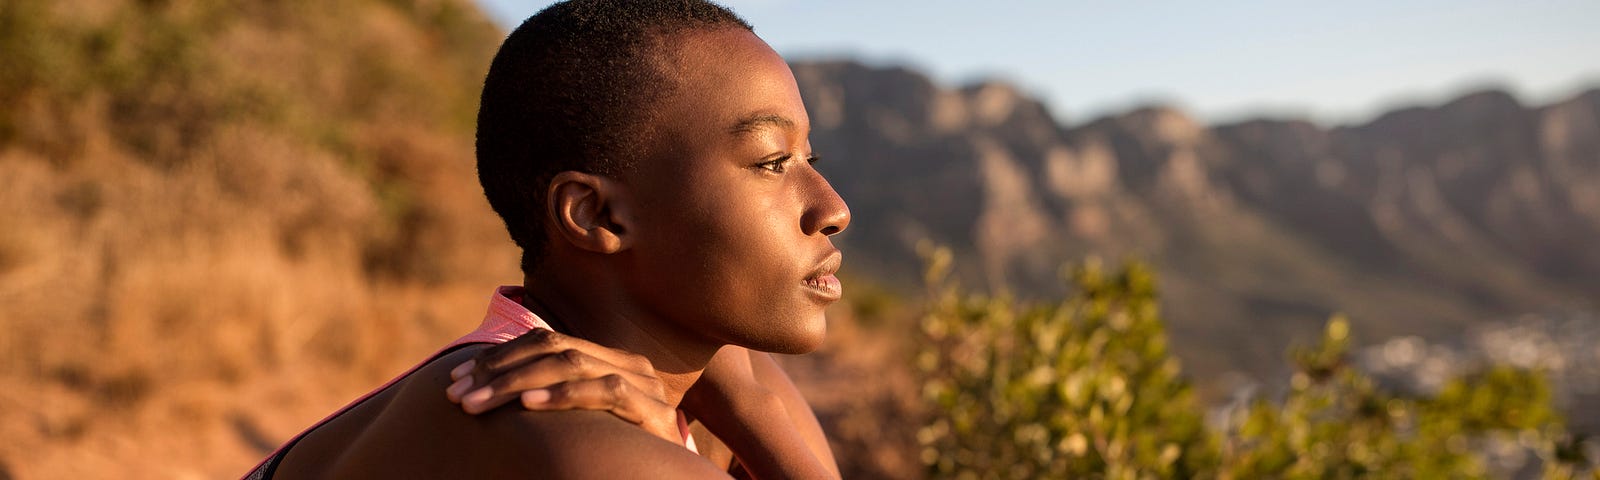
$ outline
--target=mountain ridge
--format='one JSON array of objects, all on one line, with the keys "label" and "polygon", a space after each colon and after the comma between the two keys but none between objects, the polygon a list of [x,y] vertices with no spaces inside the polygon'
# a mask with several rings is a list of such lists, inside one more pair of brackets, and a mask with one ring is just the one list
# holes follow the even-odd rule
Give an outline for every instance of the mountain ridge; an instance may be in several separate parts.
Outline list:
[{"label": "mountain ridge", "polygon": [[1156,263],[1170,295],[1166,299],[1179,353],[1197,360],[1201,376],[1236,369],[1263,376],[1288,342],[1308,337],[1328,314],[1345,311],[1355,317],[1358,331],[1377,339],[1399,334],[1446,335],[1464,326],[1551,308],[1589,308],[1600,287],[1600,264],[1585,242],[1600,238],[1600,192],[1600,146],[1600,88],[1548,105],[1527,107],[1505,90],[1478,90],[1437,105],[1399,108],[1360,124],[1326,127],[1301,119],[1250,119],[1209,126],[1173,107],[1154,104],[1068,126],[1056,120],[1042,102],[1001,81],[944,87],[909,69],[836,61],[792,63],[816,122],[812,146],[833,160],[821,166],[851,205],[857,220],[842,241],[862,269],[882,278],[916,279],[915,243],[925,237],[956,248],[968,282],[1040,297],[1059,288],[1059,265],[1091,255],[1147,257]]}]

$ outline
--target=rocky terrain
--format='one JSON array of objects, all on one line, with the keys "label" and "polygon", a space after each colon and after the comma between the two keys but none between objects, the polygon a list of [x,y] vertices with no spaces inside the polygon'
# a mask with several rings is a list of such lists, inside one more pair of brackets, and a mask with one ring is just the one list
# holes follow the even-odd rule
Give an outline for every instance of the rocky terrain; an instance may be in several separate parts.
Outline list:
[{"label": "rocky terrain", "polygon": [[1088,256],[1148,258],[1159,267],[1175,344],[1204,388],[1209,377],[1234,370],[1269,378],[1289,342],[1305,338],[1336,311],[1351,315],[1358,335],[1371,341],[1404,334],[1438,338],[1469,326],[1553,308],[1593,309],[1600,290],[1600,168],[1600,89],[1549,105],[1527,106],[1501,90],[1472,93],[1443,104],[1398,109],[1360,125],[1329,127],[1294,119],[1265,119],[1206,126],[1177,109],[1155,106],[1076,123],[1057,118],[1040,102],[1004,82],[949,88],[907,69],[836,61],[798,63],[794,67],[814,123],[813,145],[827,160],[820,164],[852,206],[855,220],[846,237],[851,267],[915,286],[916,243],[925,237],[956,248],[969,284],[1039,297],[1059,290],[1059,266]]}]

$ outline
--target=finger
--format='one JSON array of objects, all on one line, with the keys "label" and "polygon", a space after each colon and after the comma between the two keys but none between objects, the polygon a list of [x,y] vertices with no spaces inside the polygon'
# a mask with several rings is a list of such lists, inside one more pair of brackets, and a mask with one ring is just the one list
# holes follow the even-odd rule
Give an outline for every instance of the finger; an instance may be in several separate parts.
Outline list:
[{"label": "finger", "polygon": [[470,377],[465,377],[457,380],[447,387],[446,391],[448,399],[452,402],[459,403],[464,395],[470,391],[475,385],[474,380]]},{"label": "finger", "polygon": [[624,420],[637,425],[655,435],[678,444],[684,443],[677,429],[675,409],[666,403],[642,393],[620,375],[613,374],[601,377],[558,383],[547,388],[526,391],[521,394],[521,400],[524,407],[530,410],[588,410],[607,411]]},{"label": "finger", "polygon": [[[640,388],[651,387],[661,391],[660,381],[652,375],[644,375],[630,372],[578,350],[569,349],[552,354],[536,356],[519,364],[509,365],[488,373],[475,373],[459,378],[445,390],[450,401],[463,404],[470,413],[497,407],[519,392],[569,380],[596,377],[615,372],[626,373]],[[469,361],[456,369],[470,368],[476,369],[477,362]],[[466,401],[470,394],[472,401]]]},{"label": "finger", "polygon": [[579,350],[621,368],[643,375],[654,375],[654,369],[646,357],[626,351],[607,347],[579,338],[566,335],[547,329],[537,328],[508,342],[482,350],[471,361],[470,367],[465,362],[452,370],[452,379],[457,380],[469,374],[475,377],[475,383],[481,384],[486,383],[500,372],[525,362],[531,358],[567,350]]},{"label": "finger", "polygon": [[477,363],[475,359],[469,359],[456,367],[450,372],[451,380],[458,380],[470,373]]},{"label": "finger", "polygon": [[[481,349],[473,358],[452,370],[452,378],[459,380],[460,376],[469,375],[479,376],[480,382],[487,378],[483,374],[522,363],[533,357],[558,352],[570,347],[563,346],[564,336],[549,329],[535,328],[507,342]],[[473,365],[469,367],[465,366],[469,361]]]},{"label": "finger", "polygon": [[476,353],[473,358],[463,362],[451,370],[451,377],[454,381],[446,390],[447,398],[453,402],[461,403],[465,395],[486,385],[507,368],[514,368],[530,359],[560,351],[563,343],[562,335],[549,329],[536,328],[507,342],[483,349]]},{"label": "finger", "polygon": [[458,395],[463,408],[469,413],[475,414],[495,408],[508,402],[524,391],[541,388],[564,382],[599,378],[609,375],[618,375],[641,395],[650,395],[655,401],[664,401],[663,389],[657,377],[632,373],[579,350],[566,350],[556,354],[543,356],[510,368],[492,379],[484,386],[463,394],[466,389],[458,386],[472,378],[464,378],[448,389],[447,394]]}]

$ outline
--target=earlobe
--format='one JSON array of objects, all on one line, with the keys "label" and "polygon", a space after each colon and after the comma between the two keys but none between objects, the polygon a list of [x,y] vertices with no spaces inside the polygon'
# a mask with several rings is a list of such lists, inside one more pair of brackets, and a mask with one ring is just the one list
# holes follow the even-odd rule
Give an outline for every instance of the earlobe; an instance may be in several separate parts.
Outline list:
[{"label": "earlobe", "polygon": [[607,177],[573,171],[564,171],[555,175],[549,185],[547,201],[555,236],[580,249],[603,254],[615,253],[626,249],[628,245],[625,192],[621,184]]}]

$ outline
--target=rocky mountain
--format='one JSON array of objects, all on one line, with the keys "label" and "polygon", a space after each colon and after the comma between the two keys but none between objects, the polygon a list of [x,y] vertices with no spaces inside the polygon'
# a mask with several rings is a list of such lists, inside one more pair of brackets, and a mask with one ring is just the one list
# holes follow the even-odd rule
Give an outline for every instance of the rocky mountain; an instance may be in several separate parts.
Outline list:
[{"label": "rocky mountain", "polygon": [[949,88],[904,68],[829,61],[796,63],[794,69],[813,119],[813,147],[828,160],[819,164],[852,207],[855,220],[843,239],[855,272],[913,288],[919,263],[915,246],[924,237],[952,247],[964,261],[959,270],[968,284],[1042,297],[1058,290],[1060,266],[1094,254],[1112,261],[1127,257],[1147,259],[1159,268],[1175,345],[1202,385],[1226,370],[1270,377],[1289,343],[1311,335],[1331,313],[1349,314],[1359,335],[1373,341],[1397,335],[1448,336],[1468,326],[1528,313],[1593,309],[1600,289],[1600,173],[1600,89],[1551,105],[1529,107],[1501,90],[1473,93],[1441,105],[1398,109],[1362,125],[1327,127],[1296,119],[1263,119],[1208,126],[1175,109],[1156,106],[1067,126],[1041,103],[1004,82]]}]

